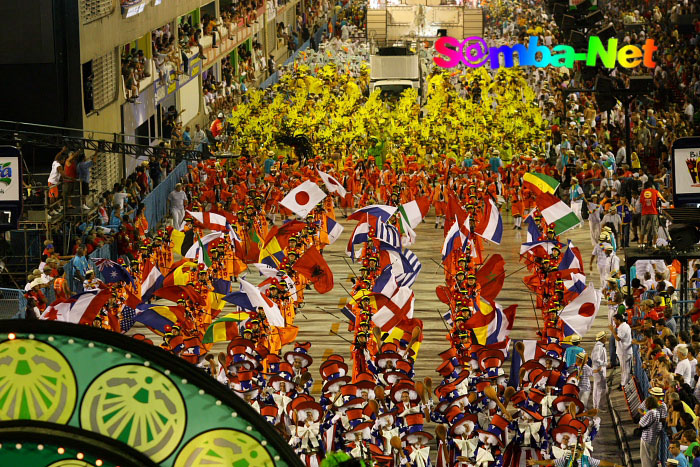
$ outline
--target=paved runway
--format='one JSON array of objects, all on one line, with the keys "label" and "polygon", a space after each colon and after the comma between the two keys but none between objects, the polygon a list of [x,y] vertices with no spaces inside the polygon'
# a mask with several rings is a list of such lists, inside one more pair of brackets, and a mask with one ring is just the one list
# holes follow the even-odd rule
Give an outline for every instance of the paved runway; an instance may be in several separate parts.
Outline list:
[{"label": "paved runway", "polygon": [[[335,353],[343,355],[350,364],[350,344],[329,332],[333,329],[348,340],[352,340],[353,334],[347,330],[347,323],[338,312],[339,304],[348,297],[342,286],[349,290],[352,284],[349,279],[359,267],[351,263],[345,252],[345,247],[355,224],[344,219],[338,219],[344,227],[344,232],[338,241],[325,249],[324,255],[334,274],[335,286],[331,292],[321,296],[313,290],[305,292],[306,306],[298,312],[295,323],[299,328],[298,342],[312,341],[311,354],[314,360],[311,370],[315,383],[313,390],[315,397],[320,393],[320,378],[318,368],[328,354]],[[443,238],[443,229],[434,229],[434,217],[431,212],[424,223],[417,228],[417,242],[411,248],[423,265],[422,271],[413,287],[416,296],[414,317],[424,321],[424,339],[415,365],[416,381],[430,376],[437,385],[440,376],[434,371],[441,361],[438,354],[449,347],[446,337],[447,331],[439,314],[447,311],[447,307],[439,301],[435,293],[435,287],[444,284],[444,274],[436,262],[440,263]],[[535,315],[529,291],[522,282],[522,278],[529,273],[518,260],[520,246],[526,235],[525,231],[513,230],[512,217],[504,213],[504,233],[501,245],[495,245],[485,241],[485,255],[499,253],[506,260],[506,277],[504,286],[496,301],[504,307],[518,303],[515,325],[511,333],[511,339],[534,339],[542,318]],[[619,463],[618,450],[608,415],[606,411],[601,413],[601,432],[595,442],[595,457]],[[588,225],[563,234],[561,239],[564,244],[569,238],[580,250],[587,268],[592,250]],[[592,328],[584,338],[582,345],[590,354],[596,333],[607,328],[607,305],[603,304]],[[150,336],[155,343],[160,343],[160,338],[139,325],[129,333],[143,332]],[[259,283],[261,277],[253,267],[246,278],[254,283]],[[598,273],[587,270],[589,283],[599,284]],[[225,342],[214,346],[214,351],[225,351]],[[432,432],[434,428],[431,423],[426,429]],[[321,307],[334,313],[323,312]]]}]

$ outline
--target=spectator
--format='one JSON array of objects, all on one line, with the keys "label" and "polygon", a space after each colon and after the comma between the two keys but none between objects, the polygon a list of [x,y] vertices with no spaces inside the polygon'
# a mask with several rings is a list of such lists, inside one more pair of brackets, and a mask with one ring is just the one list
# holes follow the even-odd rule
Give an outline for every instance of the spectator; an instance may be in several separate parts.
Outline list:
[{"label": "spectator", "polygon": [[34,320],[39,319],[42,313],[38,307],[35,298],[31,297],[26,299],[25,315],[25,319],[30,320]]},{"label": "spectator", "polygon": [[85,279],[85,275],[89,267],[89,263],[85,255],[86,250],[84,246],[81,246],[77,249],[75,257],[71,261],[71,265],[74,271],[74,276],[81,284]]},{"label": "spectator", "polygon": [[99,290],[100,286],[100,281],[96,278],[93,270],[87,270],[85,274],[85,279],[83,282],[83,288],[85,292]]},{"label": "spectator", "polygon": [[662,420],[658,408],[658,400],[653,396],[649,396],[644,400],[645,411],[640,408],[639,411],[642,416],[639,422],[639,426],[643,429],[640,441],[640,458],[642,467],[657,467],[657,453],[660,435],[662,428]]},{"label": "spectator", "polygon": [[615,326],[610,325],[610,329],[613,334],[616,341],[616,351],[621,370],[621,384],[620,388],[623,389],[629,382],[632,359],[632,339],[630,326],[627,324],[625,315],[621,314],[618,314],[614,316]]},{"label": "spectator", "polygon": [[606,373],[607,356],[604,342],[607,337],[605,331],[600,331],[596,336],[596,341],[591,356],[593,380],[593,385],[592,389],[593,393],[593,408],[599,409],[600,400],[607,390]]},{"label": "spectator", "polygon": [[658,207],[659,201],[666,201],[657,190],[653,187],[653,182],[647,182],[640,196],[642,207],[641,213],[642,217],[642,246],[651,247],[655,246],[658,238],[658,218],[659,212]]},{"label": "spectator", "polygon": [[56,299],[68,299],[73,295],[71,291],[67,280],[65,271],[63,267],[59,267],[57,271],[57,277],[54,279],[53,286]]},{"label": "spectator", "polygon": [[[65,175],[63,164],[66,158],[63,154],[68,150],[65,145],[56,156],[53,162],[50,174],[48,178],[49,196],[49,201],[52,203],[58,200],[59,194],[59,189],[58,187]],[[59,206],[58,209],[59,213],[63,208],[63,206]],[[53,215],[57,212],[52,211],[51,215]]]},{"label": "spectator", "polygon": [[184,131],[182,135],[182,141],[185,147],[190,147],[192,144],[192,138],[190,132],[191,130],[189,126],[186,126]]},{"label": "spectator", "polygon": [[669,446],[669,454],[668,458],[673,459],[677,461],[679,467],[688,467],[688,462],[685,456],[681,451],[680,447],[680,443],[677,441],[672,441]]},{"label": "spectator", "polygon": [[97,157],[99,153],[96,150],[90,158],[86,158],[84,152],[81,153],[77,169],[77,174],[81,184],[81,193],[82,197],[81,199],[82,209],[86,210],[86,211],[90,209],[86,201],[90,192],[91,170],[95,163]]},{"label": "spectator", "polygon": [[685,383],[689,385],[692,384],[692,371],[690,363],[688,359],[688,351],[687,347],[682,347],[677,350],[676,354],[678,358],[678,362],[674,371],[674,372],[682,377]]},{"label": "spectator", "polygon": [[168,197],[168,203],[173,220],[173,224],[174,228],[179,229],[185,214],[185,204],[188,200],[186,193],[182,189],[182,183],[177,183],[174,191],[171,192]]}]

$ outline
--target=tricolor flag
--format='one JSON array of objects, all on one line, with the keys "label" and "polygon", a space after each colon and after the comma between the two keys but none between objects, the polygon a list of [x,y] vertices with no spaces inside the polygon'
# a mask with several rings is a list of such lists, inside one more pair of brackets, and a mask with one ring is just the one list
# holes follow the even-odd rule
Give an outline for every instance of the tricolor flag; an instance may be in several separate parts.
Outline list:
[{"label": "tricolor flag", "polygon": [[383,222],[387,222],[396,211],[397,207],[386,205],[369,205],[361,208],[357,210],[348,217],[348,220],[362,221],[367,219],[367,215],[373,216],[379,219]]},{"label": "tricolor flag", "polygon": [[[204,229],[215,230],[225,232],[229,229],[227,227],[228,223],[227,218],[219,214],[207,212],[195,212],[186,210],[186,217],[192,218],[196,223],[201,225]],[[185,223],[183,220],[183,224],[180,226],[180,230],[184,229]]]},{"label": "tricolor flag", "polygon": [[389,297],[393,296],[398,287],[397,282],[392,272],[392,266],[388,265],[383,268],[381,273],[375,280],[372,290],[373,293],[380,294]]},{"label": "tricolor flag", "polygon": [[240,291],[228,295],[223,299],[228,302],[241,307],[246,310],[256,311],[259,307],[263,308],[268,321],[271,326],[284,327],[285,321],[277,305],[268,298],[264,296],[259,288],[241,278],[240,283]]},{"label": "tricolor flag", "polygon": [[300,217],[306,217],[327,195],[313,182],[306,180],[288,193],[282,200],[280,204]]},{"label": "tricolor flag", "polygon": [[580,222],[580,220],[570,207],[560,199],[553,195],[548,193],[541,193],[535,200],[537,206],[542,216],[548,224],[555,224],[555,234],[559,235],[577,226]]},{"label": "tricolor flag", "polygon": [[402,257],[401,260],[402,271],[396,275],[396,280],[399,286],[411,287],[415,282],[419,273],[422,269],[422,265],[415,254],[411,250],[405,249],[400,253]]},{"label": "tricolor flag", "polygon": [[402,321],[413,317],[414,293],[409,287],[399,287],[393,296],[382,305],[372,316],[372,322],[381,329],[382,332],[388,332]]},{"label": "tricolor flag", "polygon": [[474,233],[475,233],[485,239],[497,244],[500,244],[503,233],[503,224],[500,212],[492,199],[489,197],[487,201],[484,215],[478,225],[475,226]]},{"label": "tricolor flag", "polygon": [[157,334],[161,336],[170,330],[173,325],[184,322],[185,318],[184,314],[186,310],[181,306],[170,306],[142,304],[136,307],[136,313],[134,320],[147,326]]},{"label": "tricolor flag", "polygon": [[355,245],[366,243],[369,239],[370,225],[368,222],[362,222],[356,226],[352,233],[347,245],[346,252],[354,261],[355,258]]},{"label": "tricolor flag", "polygon": [[325,184],[328,191],[336,193],[340,196],[344,198],[346,195],[346,189],[342,185],[336,178],[331,175],[324,172],[318,170],[319,175]]},{"label": "tricolor flag", "polygon": [[467,238],[461,230],[456,217],[455,220],[447,233],[442,249],[442,261],[444,262],[449,255],[457,248],[462,248],[465,243]]},{"label": "tricolor flag", "polygon": [[535,172],[528,172],[523,177],[523,186],[528,188],[537,195],[544,193],[554,194],[560,184],[560,182],[550,176]]},{"label": "tricolor flag", "polygon": [[569,336],[575,334],[584,337],[590,328],[595,318],[599,308],[602,296],[596,291],[594,286],[590,285],[587,288],[560,311],[559,317],[564,324],[564,335]]},{"label": "tricolor flag", "polygon": [[509,335],[514,323],[517,305],[512,305],[503,310],[500,305],[495,304],[494,309],[495,312],[486,314],[480,311],[473,314],[466,322],[467,327],[473,331],[478,344],[485,345],[493,345],[507,342]]},{"label": "tricolor flag", "polygon": [[147,301],[152,297],[154,292],[163,286],[164,278],[158,267],[153,264],[149,258],[146,258],[143,264],[142,274],[141,295],[142,301]]},{"label": "tricolor flag", "polygon": [[525,220],[525,222],[528,226],[526,236],[526,243],[533,243],[539,241],[542,236],[542,233],[536,224],[535,220],[532,216],[528,216]]},{"label": "tricolor flag", "polygon": [[581,254],[578,248],[574,247],[573,243],[569,239],[568,243],[568,247],[562,258],[558,268],[561,271],[572,270],[572,272],[576,272],[583,273],[585,269]]},{"label": "tricolor flag", "polygon": [[401,205],[398,208],[400,214],[400,218],[402,225],[405,224],[412,229],[417,228],[430,209],[431,203],[430,197],[425,196]]},{"label": "tricolor flag", "polygon": [[325,228],[327,233],[328,237],[329,244],[333,244],[340,236],[344,230],[342,225],[334,220],[330,216],[326,216]]},{"label": "tricolor flag", "polygon": [[209,325],[202,339],[202,343],[228,342],[239,335],[238,330],[239,323],[247,319],[248,313],[232,312],[218,318]]},{"label": "tricolor flag", "polygon": [[178,254],[184,257],[187,252],[191,247],[194,243],[194,231],[195,230],[191,229],[186,232],[174,229],[171,233],[171,241],[173,245],[173,252]]}]

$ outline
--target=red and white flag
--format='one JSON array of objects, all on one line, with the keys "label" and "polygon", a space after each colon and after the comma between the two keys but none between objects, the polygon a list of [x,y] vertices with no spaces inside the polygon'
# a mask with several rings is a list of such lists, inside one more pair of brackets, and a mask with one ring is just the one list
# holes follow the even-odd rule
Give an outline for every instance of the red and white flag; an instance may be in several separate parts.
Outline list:
[{"label": "red and white flag", "polygon": [[319,203],[327,196],[314,182],[307,180],[289,192],[282,200],[280,204],[293,212],[300,217],[306,217],[315,207]]},{"label": "red and white flag", "polygon": [[107,288],[84,292],[67,299],[58,300],[48,307],[43,313],[39,319],[68,322],[75,324],[92,324],[102,308],[109,300],[112,296],[111,290]]},{"label": "red and white flag", "polygon": [[574,334],[584,337],[590,328],[598,312],[602,296],[596,291],[594,286],[590,285],[586,289],[561,310],[559,317],[564,323],[564,334],[567,336]]},{"label": "red and white flag", "polygon": [[346,197],[346,189],[342,185],[336,178],[331,175],[324,172],[318,170],[319,175],[325,184],[328,191],[338,193],[342,197]]},{"label": "red and white flag", "polygon": [[[227,232],[227,219],[222,215],[209,212],[193,212],[188,210],[186,211],[187,217],[191,217],[196,222],[202,225],[206,229]],[[185,225],[184,221],[179,230],[183,230]]]},{"label": "red and white flag", "polygon": [[399,287],[391,298],[390,298],[381,306],[379,306],[377,311],[372,317],[372,322],[381,329],[382,332],[387,332],[396,326],[405,319],[411,319],[413,316],[415,295],[413,291],[408,287]]}]

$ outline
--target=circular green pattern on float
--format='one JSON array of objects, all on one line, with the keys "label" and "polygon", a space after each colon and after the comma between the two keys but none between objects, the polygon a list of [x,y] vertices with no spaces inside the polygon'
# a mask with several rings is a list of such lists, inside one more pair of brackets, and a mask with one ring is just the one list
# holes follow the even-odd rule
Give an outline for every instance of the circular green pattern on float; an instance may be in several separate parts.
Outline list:
[{"label": "circular green pattern on float", "polygon": [[95,465],[91,463],[82,460],[76,459],[64,459],[66,460],[61,460],[53,463],[45,467],[95,467]]},{"label": "circular green pattern on float", "polygon": [[258,467],[273,466],[274,462],[265,448],[254,438],[243,432],[231,429],[216,429],[198,435],[187,443],[180,452],[175,460],[174,467],[197,467],[201,466],[212,467],[222,466],[231,467]]},{"label": "circular green pattern on float", "polygon": [[76,379],[71,366],[64,356],[50,345],[37,340],[16,339],[0,342],[0,420],[36,420],[64,424],[69,420],[75,408],[77,399],[77,388]]},{"label": "circular green pattern on float", "polygon": [[151,368],[139,365],[122,365],[110,369],[98,376],[90,385],[85,393],[80,410],[80,422],[82,428],[102,434],[126,444],[140,451],[156,462],[160,462],[168,457],[178,446],[183,436],[186,425],[186,411],[183,398],[175,384],[166,376],[160,372]]}]

